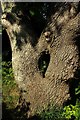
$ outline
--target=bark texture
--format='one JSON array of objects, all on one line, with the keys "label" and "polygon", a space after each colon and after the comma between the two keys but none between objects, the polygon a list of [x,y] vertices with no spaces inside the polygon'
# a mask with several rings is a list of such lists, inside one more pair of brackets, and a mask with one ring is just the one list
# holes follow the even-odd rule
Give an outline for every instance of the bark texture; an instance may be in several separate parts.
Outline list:
[{"label": "bark texture", "polygon": [[[20,20],[16,18],[16,21],[12,24],[10,21],[10,17],[8,20],[7,17],[8,13],[7,12],[2,15],[2,25],[5,27],[10,39],[12,50],[12,62],[15,79],[17,83],[19,86],[19,88],[23,90],[23,97],[26,101],[30,103],[29,110],[29,115],[32,115],[37,111],[44,109],[49,105],[52,104],[61,105],[69,99],[70,99],[70,83],[74,79],[76,72],[79,68],[80,50],[79,52],[78,41],[80,44],[78,37],[79,39],[80,31],[80,14],[78,10],[78,3],[72,4],[74,3],[67,3],[67,8],[62,7],[61,6],[59,10],[54,13],[52,13],[50,20],[46,27],[42,32],[40,38],[38,39],[35,34],[31,27],[28,23],[20,23]],[[48,65],[43,76],[39,68],[39,61],[40,59],[44,59],[48,61]],[[11,15],[10,12],[9,15]],[[75,81],[77,80],[76,78]]]}]

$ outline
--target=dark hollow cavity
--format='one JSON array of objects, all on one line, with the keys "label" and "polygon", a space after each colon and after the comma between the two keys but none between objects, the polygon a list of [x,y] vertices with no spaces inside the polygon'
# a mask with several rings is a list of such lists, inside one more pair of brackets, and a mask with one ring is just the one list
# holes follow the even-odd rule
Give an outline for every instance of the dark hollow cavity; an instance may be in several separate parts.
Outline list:
[{"label": "dark hollow cavity", "polygon": [[45,75],[45,74],[49,64],[50,60],[50,56],[49,51],[43,51],[40,56],[39,60],[38,61],[38,66],[40,73],[44,79]]}]

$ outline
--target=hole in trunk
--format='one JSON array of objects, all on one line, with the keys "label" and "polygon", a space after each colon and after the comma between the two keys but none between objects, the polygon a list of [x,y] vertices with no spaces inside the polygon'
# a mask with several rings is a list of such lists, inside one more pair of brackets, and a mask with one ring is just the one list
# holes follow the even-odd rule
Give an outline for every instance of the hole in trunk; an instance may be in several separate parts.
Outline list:
[{"label": "hole in trunk", "polygon": [[45,74],[49,64],[50,60],[50,56],[49,51],[43,51],[40,56],[39,60],[38,61],[38,67],[41,74],[44,79],[45,75]]}]

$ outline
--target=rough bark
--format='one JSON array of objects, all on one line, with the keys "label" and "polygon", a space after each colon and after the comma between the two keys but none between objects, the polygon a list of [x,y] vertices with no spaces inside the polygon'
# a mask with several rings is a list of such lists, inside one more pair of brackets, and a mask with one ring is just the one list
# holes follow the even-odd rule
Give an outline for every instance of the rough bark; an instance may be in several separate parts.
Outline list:
[{"label": "rough bark", "polygon": [[[67,9],[62,7],[62,9],[60,8],[56,13],[52,13],[50,20],[46,27],[42,32],[40,37],[39,40],[36,36],[36,35],[32,29],[28,24],[26,28],[25,22],[24,24],[20,23],[20,19],[16,20],[13,24],[7,18],[7,12],[3,14],[2,19],[2,25],[5,27],[10,39],[12,50],[12,62],[15,79],[17,83],[19,86],[19,88],[23,90],[23,97],[26,101],[30,103],[30,107],[29,114],[31,115],[35,113],[35,111],[41,110],[46,108],[49,104],[63,105],[63,103],[70,99],[70,82],[74,79],[77,69],[78,71],[79,65],[79,58],[80,60],[79,51],[80,53],[77,43],[79,39],[75,39],[79,37],[80,33],[79,34],[80,26],[80,15],[79,11],[77,11],[78,7],[78,3],[73,4],[71,3],[67,3],[70,5],[67,5]],[[42,55],[50,58],[49,65],[48,63],[47,69],[43,76],[39,69],[39,60]],[[49,36],[47,38],[45,32],[50,32]]]}]

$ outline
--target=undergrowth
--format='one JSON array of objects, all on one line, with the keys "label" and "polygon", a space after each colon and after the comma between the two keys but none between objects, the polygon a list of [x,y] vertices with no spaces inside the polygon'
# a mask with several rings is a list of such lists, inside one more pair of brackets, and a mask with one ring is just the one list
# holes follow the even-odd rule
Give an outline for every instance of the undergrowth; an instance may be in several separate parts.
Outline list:
[{"label": "undergrowth", "polygon": [[17,103],[17,101],[19,97],[18,87],[17,86],[14,80],[14,76],[13,75],[11,62],[2,62],[2,89],[3,93],[2,91],[3,95],[3,102],[7,104],[6,105],[9,107],[7,108],[14,108]]}]

